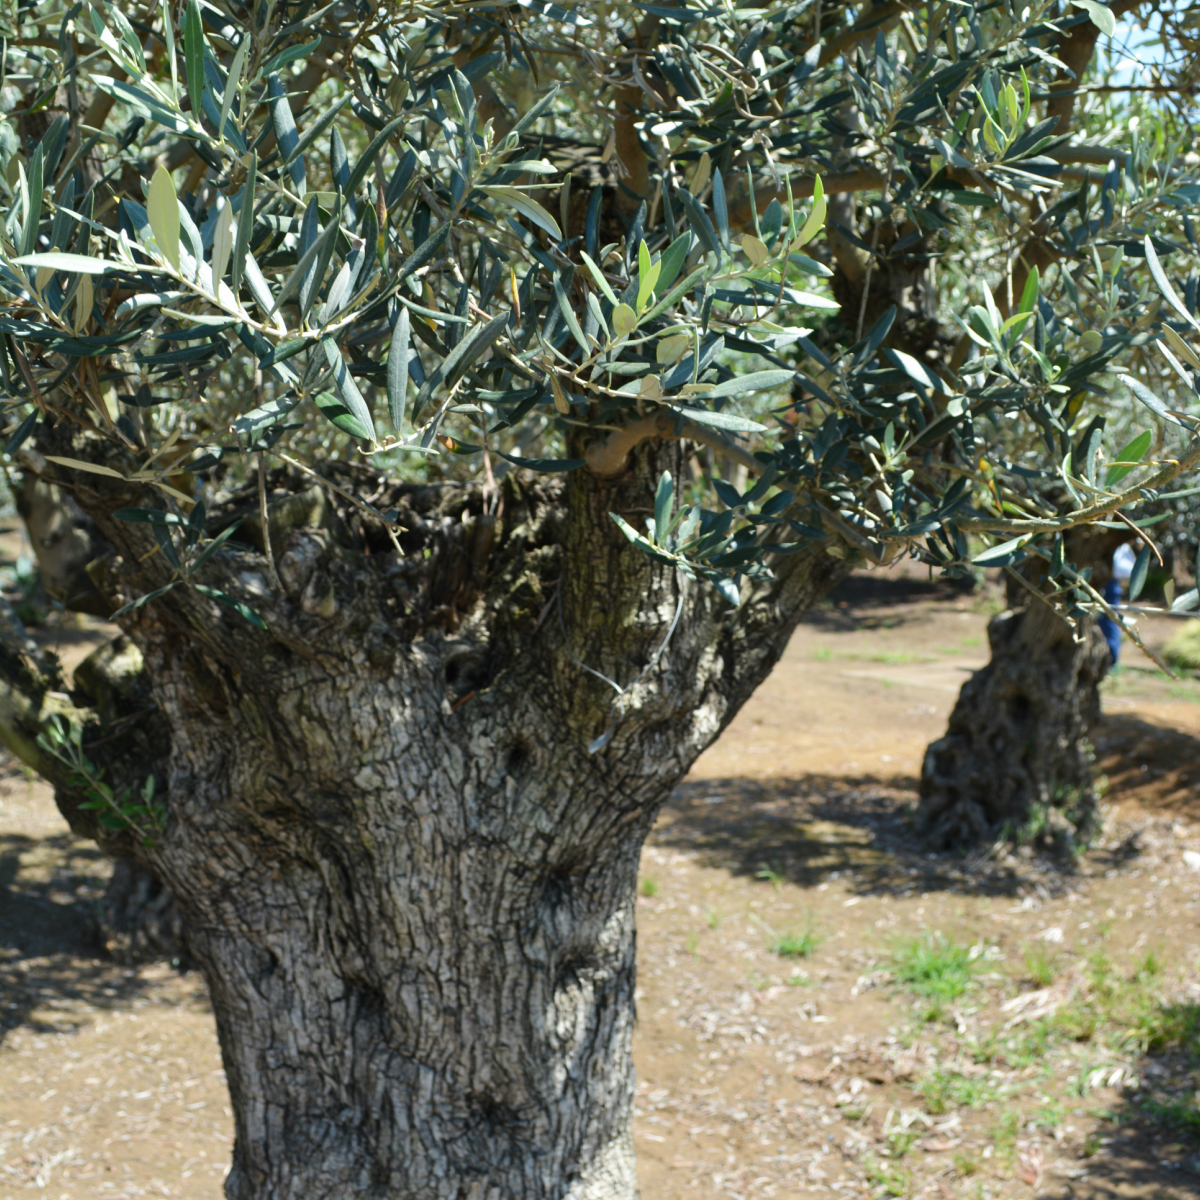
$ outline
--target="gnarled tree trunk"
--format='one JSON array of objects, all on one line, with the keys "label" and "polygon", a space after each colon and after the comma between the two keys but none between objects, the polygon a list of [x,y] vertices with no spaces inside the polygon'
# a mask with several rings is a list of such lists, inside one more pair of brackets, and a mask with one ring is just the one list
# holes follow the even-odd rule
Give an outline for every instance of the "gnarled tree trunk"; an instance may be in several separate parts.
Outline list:
[{"label": "gnarled tree trunk", "polygon": [[[678,447],[641,445],[628,472],[613,483],[576,471],[566,483],[505,479],[499,507],[477,490],[396,486],[391,496],[406,530],[403,558],[347,508],[338,522],[310,523],[301,504],[271,533],[284,593],[270,591],[264,555],[245,542],[212,559],[204,579],[265,617],[267,633],[203,594],[183,587],[121,619],[140,650],[169,749],[119,768],[134,787],[151,771],[167,796],[168,820],[151,848],[95,828],[103,843],[148,864],[176,895],[189,947],[208,977],[235,1113],[237,1141],[226,1193],[235,1200],[316,1200],[341,1197],[619,1200],[636,1194],[631,1138],[635,875],[642,841],[664,797],[774,664],[801,613],[843,575],[846,566],[817,547],[785,559],[779,580],[751,594],[739,609],[630,547],[607,513],[634,520],[653,503],[648,485],[666,465],[679,471]],[[114,521],[109,514],[134,499],[130,485],[93,476],[75,483],[77,497],[115,547],[106,588],[139,593],[165,569],[145,526]],[[109,725],[98,715],[92,741],[99,756]],[[87,821],[65,790],[62,801],[77,825]],[[630,688],[619,696],[586,666]]]},{"label": "gnarled tree trunk", "polygon": [[1004,836],[1017,841],[1035,841],[1060,851],[1089,838],[1095,828],[1097,800],[1092,778],[1089,730],[1100,716],[1099,685],[1109,666],[1109,649],[1093,621],[1074,627],[1043,602],[1036,599],[1022,609],[1004,611],[989,622],[990,663],[964,684],[944,736],[928,746],[923,763],[917,826],[930,843],[940,848],[984,842]]}]

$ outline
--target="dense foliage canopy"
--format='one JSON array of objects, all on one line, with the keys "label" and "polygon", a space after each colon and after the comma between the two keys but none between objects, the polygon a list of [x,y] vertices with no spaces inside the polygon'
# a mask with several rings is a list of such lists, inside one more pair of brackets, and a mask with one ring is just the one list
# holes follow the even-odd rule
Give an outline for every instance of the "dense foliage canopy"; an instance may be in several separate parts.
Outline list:
[{"label": "dense foliage canopy", "polygon": [[[1064,550],[1063,531],[1180,492],[1171,481],[1197,463],[1195,210],[1200,202],[1190,124],[1195,32],[1185,16],[1120,2],[1124,37],[1152,27],[1152,71],[1132,71],[1111,11],[1097,0],[969,3],[589,4],[225,2],[111,3],[5,5],[0,354],[13,454],[40,421],[61,414],[94,430],[110,449],[92,461],[58,460],[66,470],[115,473],[149,485],[148,502],[119,516],[154,525],[162,551],[161,587],[127,600],[139,605],[178,585],[204,590],[204,564],[221,544],[205,535],[205,505],[262,456],[320,476],[323,462],[363,462],[409,479],[494,481],[512,467],[618,475],[632,446],[649,437],[690,439],[701,453],[691,480],[662,479],[655,512],[625,534],[646,552],[711,581],[732,601],[779,556],[819,539],[832,554],[881,563],[909,551],[947,571],[1044,558],[1055,600],[1076,614],[1104,603]],[[335,483],[399,548],[395,519],[344,474]],[[251,597],[207,590],[257,622]]]}]

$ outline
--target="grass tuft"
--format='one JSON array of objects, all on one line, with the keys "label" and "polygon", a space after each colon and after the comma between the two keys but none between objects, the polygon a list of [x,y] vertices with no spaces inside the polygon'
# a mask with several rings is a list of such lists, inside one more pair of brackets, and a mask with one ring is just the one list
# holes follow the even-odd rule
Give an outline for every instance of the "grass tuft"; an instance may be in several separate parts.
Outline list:
[{"label": "grass tuft", "polygon": [[810,926],[802,932],[786,931],[775,936],[770,945],[771,951],[781,957],[809,959],[823,940]]},{"label": "grass tuft", "polygon": [[1025,974],[1028,981],[1038,987],[1043,988],[1053,983],[1059,974],[1061,963],[1061,957],[1059,953],[1050,949],[1043,941],[1024,947]]},{"label": "grass tuft", "polygon": [[962,996],[972,984],[978,965],[972,954],[971,949],[938,935],[910,939],[899,944],[893,952],[895,979],[921,997],[941,1003],[955,1000]]},{"label": "grass tuft", "polygon": [[660,889],[660,885],[656,876],[651,875],[643,878],[640,887],[641,896],[648,898],[652,898],[659,894]]}]

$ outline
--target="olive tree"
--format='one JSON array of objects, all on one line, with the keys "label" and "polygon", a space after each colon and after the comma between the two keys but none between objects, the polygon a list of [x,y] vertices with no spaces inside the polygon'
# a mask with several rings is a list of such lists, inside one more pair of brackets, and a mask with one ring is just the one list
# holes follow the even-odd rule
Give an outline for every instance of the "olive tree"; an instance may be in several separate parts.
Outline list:
[{"label": "olive tree", "polygon": [[[1194,196],[1149,184],[1148,176],[1172,170],[1176,149],[1190,151],[1197,59],[1185,12],[1160,14],[1146,5],[1110,5],[1130,23],[1117,38],[1114,18],[1099,14],[1063,33],[1059,56],[1071,74],[1052,86],[1045,113],[1059,117],[1055,132],[1096,147],[1097,174],[1046,205],[1007,208],[994,231],[1016,248],[1015,282],[1035,266],[1058,262],[1071,295],[1067,314],[1097,350],[1127,347],[1120,369],[1168,399],[1168,409],[1187,409],[1192,364],[1185,347],[1175,346],[1186,367],[1155,349],[1154,313],[1144,308],[1145,295],[1159,293],[1139,243],[1150,228],[1158,250],[1195,256]],[[941,847],[1007,837],[1065,851],[1086,843],[1096,830],[1098,808],[1088,731],[1100,716],[1100,683],[1111,664],[1107,645],[1091,622],[1070,622],[1036,597],[1047,564],[1038,557],[1005,568],[1007,609],[989,623],[990,663],[965,683],[944,735],[928,747],[923,766],[919,824],[930,843]],[[1179,486],[1173,491],[1143,494],[1136,511],[1067,532],[1066,553],[1099,591],[1110,580],[1112,554],[1120,544],[1145,538],[1132,598],[1136,601],[1154,556],[1162,566],[1188,541],[1195,489]],[[1129,384],[1101,377],[1088,385],[1105,393],[1101,412],[1079,403],[1067,411],[1075,469],[1107,445],[1106,487],[1126,477],[1135,462],[1170,456],[1172,416],[1155,411]],[[1019,486],[1039,506],[1052,505],[1067,483],[1039,431],[1026,429],[1009,439],[1009,456],[1020,474]],[[1166,337],[1188,330],[1195,307],[1195,270],[1186,285],[1187,311],[1166,310]],[[1193,590],[1166,599],[1180,617],[1197,607]],[[1006,315],[1008,280],[996,287],[996,307]],[[1133,54],[1150,66],[1131,71]],[[980,264],[990,250],[980,246],[973,257]],[[960,342],[953,355],[961,361],[966,345]]]},{"label": "olive tree", "polygon": [[[124,633],[65,682],[8,611],[0,625],[0,728],[9,747],[49,778],[72,826],[168,885],[210,989],[237,1125],[229,1197],[621,1197],[635,1194],[631,1139],[635,873],[642,840],[668,792],[772,668],[799,618],[851,569],[913,554],[942,570],[1043,559],[1045,602],[1076,623],[1104,606],[1064,536],[1166,487],[1200,458],[1192,419],[1145,390],[1143,401],[1175,423],[1157,458],[1101,466],[1102,444],[1078,429],[1139,337],[1157,337],[1159,289],[1192,322],[1169,277],[1173,244],[1157,232],[1197,199],[1176,147],[1132,148],[1122,173],[1145,198],[1122,226],[1124,255],[1145,257],[1158,289],[1125,298],[1100,340],[1078,318],[1079,274],[1010,252],[979,273],[955,265],[1012,210],[1088,212],[1096,150],[1057,133],[1064,42],[1108,11],[1101,5],[666,5],[237,3],[232,0],[8,8],[1,378],[18,468],[69,494],[103,548],[87,571]],[[1011,447],[1034,437],[1063,486],[1034,496]],[[1109,245],[1092,218],[1052,229],[1086,273],[1093,244]]]}]

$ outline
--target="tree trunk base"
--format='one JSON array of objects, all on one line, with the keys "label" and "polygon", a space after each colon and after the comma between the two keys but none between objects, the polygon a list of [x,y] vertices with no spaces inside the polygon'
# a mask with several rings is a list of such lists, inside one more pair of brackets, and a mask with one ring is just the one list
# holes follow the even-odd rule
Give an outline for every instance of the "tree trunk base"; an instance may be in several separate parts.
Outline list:
[{"label": "tree trunk base", "polygon": [[104,896],[98,906],[97,921],[100,940],[104,949],[115,961],[127,965],[151,961],[166,960],[182,968],[190,964],[182,918],[173,895],[147,867],[128,860],[117,860]]},{"label": "tree trunk base", "polygon": [[1021,611],[1000,613],[988,624],[992,660],[963,686],[945,735],[928,747],[923,764],[917,829],[932,847],[942,849],[1004,839],[1062,853],[1091,841],[1097,823],[1097,798],[1092,779],[1092,750],[1086,734],[1100,716],[1099,685],[1111,663],[1106,643],[1093,622],[1075,629],[1040,601]]}]

